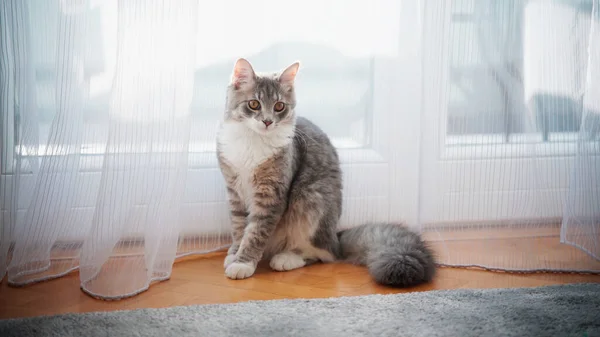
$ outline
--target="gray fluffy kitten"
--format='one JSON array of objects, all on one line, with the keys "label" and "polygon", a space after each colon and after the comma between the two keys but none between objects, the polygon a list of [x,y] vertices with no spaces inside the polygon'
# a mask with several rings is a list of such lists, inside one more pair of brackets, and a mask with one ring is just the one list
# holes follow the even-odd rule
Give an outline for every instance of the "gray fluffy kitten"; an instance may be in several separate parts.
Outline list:
[{"label": "gray fluffy kitten", "polygon": [[294,82],[299,66],[296,62],[278,74],[257,75],[248,61],[240,58],[235,64],[227,95],[225,116],[217,137],[217,151],[220,168],[226,182],[233,229],[233,243],[224,262],[226,276],[232,279],[242,279],[250,277],[261,259],[269,259],[271,268],[280,271],[296,269],[317,261],[326,262],[342,260],[367,266],[374,279],[381,284],[397,286],[412,286],[431,280],[436,270],[433,255],[419,235],[402,226],[393,224],[365,225],[338,232],[337,227],[342,209],[342,176],[337,152],[324,132],[305,118],[297,117],[294,110],[296,104]]}]

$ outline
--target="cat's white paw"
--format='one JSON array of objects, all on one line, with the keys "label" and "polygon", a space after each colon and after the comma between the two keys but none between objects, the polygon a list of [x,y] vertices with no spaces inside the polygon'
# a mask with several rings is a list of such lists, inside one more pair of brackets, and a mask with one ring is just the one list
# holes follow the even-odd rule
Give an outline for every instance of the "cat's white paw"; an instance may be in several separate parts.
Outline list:
[{"label": "cat's white paw", "polygon": [[228,278],[233,279],[244,279],[249,277],[253,275],[256,269],[254,265],[248,263],[232,262],[226,268],[225,273]]},{"label": "cat's white paw", "polygon": [[235,254],[230,254],[229,256],[228,254],[224,260],[224,268],[226,268],[233,262],[235,258]]},{"label": "cat's white paw", "polygon": [[270,266],[273,270],[280,271],[286,271],[296,269],[305,266],[306,264],[305,260],[300,256],[294,253],[290,252],[285,252],[275,255],[270,261]]}]

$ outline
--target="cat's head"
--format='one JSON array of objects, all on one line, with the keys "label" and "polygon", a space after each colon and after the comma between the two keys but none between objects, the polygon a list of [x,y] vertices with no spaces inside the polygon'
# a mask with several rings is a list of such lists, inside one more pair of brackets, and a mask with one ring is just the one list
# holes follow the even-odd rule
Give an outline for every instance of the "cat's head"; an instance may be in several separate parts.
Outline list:
[{"label": "cat's head", "polygon": [[296,118],[294,109],[296,104],[294,82],[299,66],[298,62],[291,65],[279,73],[269,74],[257,74],[247,60],[241,58],[235,63],[227,94],[226,120],[243,123],[252,130],[258,133],[267,135],[283,128],[294,128]]}]

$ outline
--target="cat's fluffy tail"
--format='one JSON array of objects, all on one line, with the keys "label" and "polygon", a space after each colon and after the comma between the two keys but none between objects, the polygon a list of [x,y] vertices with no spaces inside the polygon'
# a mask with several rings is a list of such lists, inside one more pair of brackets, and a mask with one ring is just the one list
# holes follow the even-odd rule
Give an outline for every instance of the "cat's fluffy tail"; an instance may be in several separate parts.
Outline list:
[{"label": "cat's fluffy tail", "polygon": [[422,240],[418,234],[401,225],[387,224],[366,224],[354,228],[343,230],[337,233],[340,243],[342,258],[349,262],[367,266],[372,277],[381,284],[399,287],[413,286],[430,281],[433,277],[435,272],[435,261],[433,253]]}]

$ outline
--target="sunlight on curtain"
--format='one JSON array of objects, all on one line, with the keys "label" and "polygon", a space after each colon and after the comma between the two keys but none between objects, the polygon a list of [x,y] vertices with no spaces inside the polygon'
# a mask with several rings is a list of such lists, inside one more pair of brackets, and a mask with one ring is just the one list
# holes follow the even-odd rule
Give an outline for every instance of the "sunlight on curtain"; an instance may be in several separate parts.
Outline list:
[{"label": "sunlight on curtain", "polygon": [[344,175],[344,208],[340,228],[368,222],[404,222],[423,233],[437,251],[442,265],[471,266],[507,270],[600,271],[600,29],[599,0],[452,0],[304,1],[285,4],[278,1],[58,0],[0,1],[0,37],[0,65],[0,170],[0,274],[15,286],[61,276],[78,269],[83,291],[100,298],[122,298],[146,290],[152,282],[168,279],[176,257],[222,249],[231,242],[225,188],[215,158],[215,136],[225,103],[225,90],[235,58],[247,57],[259,71],[275,71],[299,59],[301,66],[297,81],[298,114],[313,120],[329,134],[340,153]]}]

